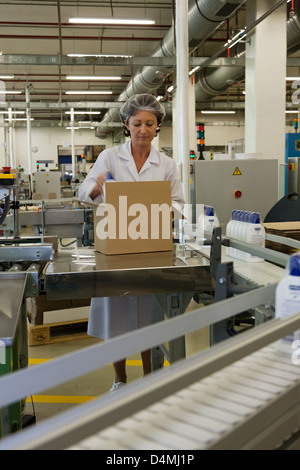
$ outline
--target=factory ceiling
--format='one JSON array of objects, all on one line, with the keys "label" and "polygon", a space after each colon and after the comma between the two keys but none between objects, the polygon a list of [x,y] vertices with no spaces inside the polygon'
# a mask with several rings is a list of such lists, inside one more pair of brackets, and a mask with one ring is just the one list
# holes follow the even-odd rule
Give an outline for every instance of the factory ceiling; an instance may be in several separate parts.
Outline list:
[{"label": "factory ceiling", "polygon": [[[120,125],[115,118],[121,102],[134,92],[148,91],[160,97],[167,108],[171,106],[173,93],[167,90],[175,82],[176,64],[173,45],[175,40],[174,25],[175,0],[132,0],[128,1],[114,0],[106,1],[84,0],[0,0],[0,111],[11,111],[10,118],[15,115],[14,111],[25,111],[29,107],[33,125],[66,126],[70,123],[70,110],[83,112],[73,119],[82,121],[84,126],[98,127],[105,126],[111,130]],[[207,98],[199,88],[196,97],[197,109],[207,109],[218,106],[238,108],[243,114],[245,85],[243,47],[243,41],[235,48],[229,49],[223,45],[245,29],[246,2],[235,0],[189,0],[190,71],[199,66],[192,79],[197,83],[209,58],[210,71],[225,67],[238,72],[235,77],[226,80],[225,85]],[[153,24],[139,25],[85,24],[82,19],[77,23],[71,23],[72,18],[101,18],[113,19],[128,18],[152,20]],[[299,75],[300,61],[299,48],[294,39],[288,54],[287,75]],[[294,21],[297,14],[299,1],[287,3],[287,22],[290,18],[291,7]],[[287,102],[291,94],[290,83],[287,87]]]}]

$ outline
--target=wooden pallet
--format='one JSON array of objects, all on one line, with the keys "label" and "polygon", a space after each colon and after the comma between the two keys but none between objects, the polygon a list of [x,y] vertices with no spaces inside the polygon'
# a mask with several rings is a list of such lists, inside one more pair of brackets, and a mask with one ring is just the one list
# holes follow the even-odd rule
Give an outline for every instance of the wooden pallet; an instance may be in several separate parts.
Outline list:
[{"label": "wooden pallet", "polygon": [[83,320],[78,320],[56,323],[47,324],[43,325],[33,325],[28,322],[28,346],[35,346],[47,344],[51,344],[68,341],[82,339],[91,338],[87,333],[87,329],[88,319],[81,319]]}]

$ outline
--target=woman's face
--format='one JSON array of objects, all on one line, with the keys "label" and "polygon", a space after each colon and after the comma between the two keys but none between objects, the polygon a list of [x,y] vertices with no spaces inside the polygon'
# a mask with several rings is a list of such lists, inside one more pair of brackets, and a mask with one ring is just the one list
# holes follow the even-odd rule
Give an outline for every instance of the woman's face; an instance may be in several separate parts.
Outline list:
[{"label": "woman's face", "polygon": [[157,118],[155,114],[148,111],[139,111],[138,113],[130,117],[126,124],[126,128],[127,127],[131,134],[131,138],[133,142],[139,145],[149,145],[155,136],[158,125]]}]

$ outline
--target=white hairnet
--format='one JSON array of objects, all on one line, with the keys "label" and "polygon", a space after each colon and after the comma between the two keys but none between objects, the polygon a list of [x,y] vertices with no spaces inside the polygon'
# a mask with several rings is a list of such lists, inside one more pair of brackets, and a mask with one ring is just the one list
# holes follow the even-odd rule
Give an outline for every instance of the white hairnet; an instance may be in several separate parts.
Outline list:
[{"label": "white hairnet", "polygon": [[157,100],[154,96],[150,94],[145,93],[143,94],[138,94],[134,95],[127,100],[123,105],[120,110],[120,118],[123,123],[128,121],[128,119],[136,114],[140,111],[148,111],[154,113],[157,117],[158,125],[161,124],[166,114],[165,109]]}]

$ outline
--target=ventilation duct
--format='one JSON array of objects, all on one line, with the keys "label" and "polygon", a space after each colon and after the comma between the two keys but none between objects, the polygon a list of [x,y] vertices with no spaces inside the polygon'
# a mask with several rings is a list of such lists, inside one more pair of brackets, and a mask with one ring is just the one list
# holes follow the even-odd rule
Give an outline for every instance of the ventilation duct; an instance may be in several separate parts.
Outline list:
[{"label": "ventilation duct", "polygon": [[[195,93],[196,101],[205,101],[219,95],[235,82],[238,82],[245,78],[245,67],[230,67],[222,66],[218,69],[206,68],[201,70],[196,78]],[[287,50],[289,54],[300,48],[300,5],[298,1],[294,14],[290,17],[288,9],[287,34]],[[241,57],[245,56],[245,44],[240,43],[236,46],[239,51],[237,57]]]},{"label": "ventilation duct", "polygon": [[[188,19],[189,45],[191,49],[201,44],[212,34],[218,29],[222,22],[231,16],[247,0],[189,0],[188,9]],[[145,66],[138,71],[125,90],[119,96],[116,100],[121,102],[125,101],[134,94],[139,93],[154,93],[163,83],[166,75],[171,74],[172,68],[166,67]],[[168,32],[154,52],[152,57],[174,57],[174,30],[172,26]],[[96,130],[96,135],[101,134],[101,129],[105,130],[111,121],[119,121],[119,110],[115,108],[111,108],[106,114],[103,119],[100,126]]]},{"label": "ventilation duct", "polygon": [[288,11],[287,34],[288,34],[287,39],[287,40],[288,46],[287,44],[288,53],[292,54],[291,53],[297,50],[299,50],[300,46],[300,6],[299,2],[295,2],[295,6],[294,15],[293,13],[291,17],[290,15],[290,8]]}]

